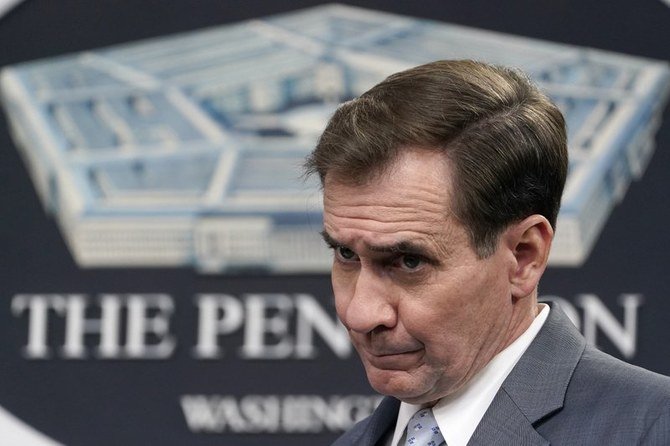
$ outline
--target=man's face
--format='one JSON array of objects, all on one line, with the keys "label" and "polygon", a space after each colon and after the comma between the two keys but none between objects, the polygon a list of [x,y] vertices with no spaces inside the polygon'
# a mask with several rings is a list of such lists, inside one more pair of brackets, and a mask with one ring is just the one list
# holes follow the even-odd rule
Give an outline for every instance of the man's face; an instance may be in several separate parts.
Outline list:
[{"label": "man's face", "polygon": [[514,307],[510,284],[510,272],[514,267],[514,251],[500,246],[493,255],[485,259],[479,259],[469,242],[465,227],[451,214],[451,172],[444,155],[426,150],[407,150],[387,174],[359,187],[327,176],[324,186],[324,237],[334,250],[332,277],[337,312],[362,360],[370,383],[375,390],[411,403],[431,402],[456,391],[518,335],[519,310]]}]

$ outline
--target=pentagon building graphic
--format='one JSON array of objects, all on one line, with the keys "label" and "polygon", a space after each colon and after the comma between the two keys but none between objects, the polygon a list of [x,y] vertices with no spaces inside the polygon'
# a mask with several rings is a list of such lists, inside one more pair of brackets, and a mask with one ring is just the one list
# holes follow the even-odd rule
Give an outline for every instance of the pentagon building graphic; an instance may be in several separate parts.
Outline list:
[{"label": "pentagon building graphic", "polygon": [[1,73],[1,94],[15,140],[22,153],[45,209],[56,217],[73,257],[81,267],[192,265],[201,272],[255,270],[275,272],[328,271],[331,259],[319,236],[322,212],[318,184],[301,181],[300,165],[338,103],[356,96],[393,72],[436,59],[471,58],[524,68],[561,107],[568,121],[571,163],[551,264],[575,266],[585,261],[611,210],[624,195],[631,180],[641,177],[653,151],[653,138],[670,85],[670,71],[665,63],[339,5],[328,5],[247,22],[8,67]]}]

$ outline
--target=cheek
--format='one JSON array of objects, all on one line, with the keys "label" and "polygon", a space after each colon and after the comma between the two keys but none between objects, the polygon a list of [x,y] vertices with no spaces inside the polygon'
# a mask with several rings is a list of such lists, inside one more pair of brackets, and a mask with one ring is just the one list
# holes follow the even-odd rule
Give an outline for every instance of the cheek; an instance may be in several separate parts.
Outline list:
[{"label": "cheek", "polygon": [[341,320],[345,313],[352,296],[351,289],[352,285],[352,281],[347,279],[345,275],[340,272],[334,266],[331,276],[331,281],[334,297],[336,311]]},{"label": "cheek", "polygon": [[437,354],[448,351],[453,352],[463,347],[465,343],[474,336],[473,331],[478,331],[481,327],[477,327],[482,305],[486,298],[481,293],[479,287],[472,289],[473,284],[466,281],[454,281],[448,284],[444,282],[439,285],[427,288],[418,296],[406,297],[400,306],[399,316],[408,333],[426,345],[430,352]]},{"label": "cheek", "polygon": [[413,338],[418,340],[429,348],[435,348],[434,344],[438,343],[445,336],[451,325],[450,320],[454,318],[448,313],[451,306],[447,305],[439,299],[430,298],[426,299],[419,296],[405,296],[399,300],[398,313],[398,319],[404,330]]},{"label": "cheek", "polygon": [[348,304],[349,300],[344,298],[341,294],[335,293],[335,307],[338,318],[344,323],[346,319],[345,317]]}]

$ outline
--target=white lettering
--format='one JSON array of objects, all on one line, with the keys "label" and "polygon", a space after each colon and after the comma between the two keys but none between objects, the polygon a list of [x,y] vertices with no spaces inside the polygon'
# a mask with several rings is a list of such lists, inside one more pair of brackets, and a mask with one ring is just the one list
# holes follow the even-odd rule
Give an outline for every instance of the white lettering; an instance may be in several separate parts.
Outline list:
[{"label": "white lettering", "polygon": [[642,296],[637,294],[625,294],[620,296],[619,301],[624,309],[624,320],[623,325],[620,324],[598,297],[592,294],[577,295],[577,301],[584,310],[584,320],[583,335],[590,344],[597,346],[597,329],[598,327],[619,350],[625,358],[630,359],[635,355],[637,335],[637,310],[642,302]]},{"label": "white lettering", "polygon": [[197,344],[194,349],[194,356],[198,358],[209,359],[222,357],[224,353],[218,342],[219,335],[229,334],[237,330],[242,326],[244,315],[243,307],[239,300],[229,295],[217,294],[200,294],[196,296],[196,303],[199,310],[198,337]]},{"label": "white lettering", "polygon": [[281,409],[279,397],[274,396],[270,396],[250,395],[243,398],[240,402],[240,410],[247,422],[247,431],[256,433],[263,432],[277,432],[281,415]]},{"label": "white lettering", "polygon": [[644,300],[640,294],[622,294],[618,300],[624,310],[623,324],[620,324],[598,296],[591,294],[579,294],[575,300],[577,304],[583,311],[583,323],[576,307],[567,300],[561,297],[550,295],[541,297],[540,301],[557,302],[577,328],[581,330],[587,342],[597,347],[597,336],[599,327],[602,332],[622,354],[627,359],[631,359],[635,355],[637,347],[637,327],[638,309]]},{"label": "white lettering", "polygon": [[66,317],[65,339],[62,351],[65,358],[77,359],[86,357],[86,352],[84,339],[85,334],[100,333],[100,344],[97,350],[97,356],[104,358],[118,358],[120,354],[119,325],[121,304],[119,296],[111,295],[104,296],[100,299],[101,313],[100,319],[85,318],[85,311],[88,305],[88,298],[84,295],[69,295],[66,300]]},{"label": "white lettering", "polygon": [[[12,299],[11,306],[14,316],[27,315],[27,341],[23,349],[24,356],[30,359],[47,359],[55,352],[65,359],[82,359],[91,355],[103,359],[162,359],[172,355],[176,347],[176,339],[170,332],[171,319],[175,309],[172,297],[165,294],[102,294],[93,303],[85,294],[17,294]],[[319,345],[316,341],[317,336],[339,358],[346,359],[351,355],[352,349],[346,331],[339,321],[324,308],[314,296],[307,294],[251,294],[240,297],[223,294],[199,294],[194,298],[198,312],[197,339],[192,356],[201,359],[217,359],[225,355],[222,338],[241,330],[242,343],[238,353],[245,359],[312,359],[319,355]],[[620,323],[597,295],[581,294],[574,299],[574,303],[558,296],[543,296],[540,300],[557,302],[590,344],[597,345],[597,335],[604,334],[626,359],[634,358],[637,347],[638,308],[642,305],[642,296],[638,294],[622,294],[618,300],[623,309],[623,319]],[[54,350],[61,340],[53,338],[59,333],[65,333],[61,348]],[[92,342],[91,337],[97,337],[97,343]]]},{"label": "white lettering", "polygon": [[98,348],[98,356],[102,358],[116,358],[120,356],[120,339],[119,335],[120,329],[120,321],[121,319],[120,312],[122,305],[121,299],[116,295],[104,295],[100,298],[101,314],[101,323],[100,327],[101,337],[100,344]]},{"label": "white lettering", "polygon": [[219,432],[223,431],[225,425],[219,419],[216,414],[216,408],[218,405],[214,397],[209,398],[203,395],[185,395],[181,397],[180,402],[189,429],[193,432]]},{"label": "white lettering", "polygon": [[48,312],[50,309],[59,314],[64,314],[66,298],[62,295],[52,294],[41,295],[41,294],[32,295],[24,294],[20,294],[13,297],[11,306],[13,314],[17,317],[27,309],[29,314],[28,319],[28,337],[27,344],[24,349],[24,355],[30,359],[47,359],[50,355],[50,349],[48,345]]},{"label": "white lettering", "polygon": [[378,395],[336,395],[330,396],[308,395],[245,395],[238,400],[235,396],[207,395],[183,395],[179,400],[189,429],[193,432],[227,433],[311,433],[327,431],[340,432],[349,429],[353,424],[370,415],[380,402],[382,397]]},{"label": "white lettering", "polygon": [[186,395],[181,397],[181,405],[188,425],[192,432],[223,432],[227,429],[233,432],[244,432],[246,429],[246,424],[240,415],[236,401],[231,397],[224,397],[216,396],[208,397],[201,395]]},{"label": "white lettering", "polygon": [[[170,318],[174,310],[173,302],[170,296],[163,294],[132,294],[127,297],[128,317],[126,354],[131,358],[154,359],[161,359],[169,357],[175,349],[176,342],[173,336],[169,334],[170,324]],[[147,335],[152,335],[159,341],[154,343],[147,343]],[[156,314],[148,316],[149,310],[155,310]]]},{"label": "white lettering", "polygon": [[[23,353],[30,359],[43,359],[50,356],[51,350],[49,343],[49,310],[53,310],[58,316],[64,317],[64,338],[60,354],[63,359],[81,359],[87,356],[86,336],[98,335],[98,343],[94,351],[96,357],[107,359],[129,358],[138,359],[160,359],[169,357],[175,349],[176,341],[169,332],[171,316],[175,308],[171,297],[163,294],[102,295],[97,302],[100,308],[100,318],[87,317],[86,313],[91,306],[88,296],[80,294],[54,295],[16,295],[12,301],[12,310],[16,317],[28,309],[28,341]],[[120,336],[120,330],[124,322],[126,327],[126,345],[122,348]],[[126,315],[125,321],[122,318],[122,313]],[[124,306],[128,310],[123,313]]]},{"label": "white lettering", "polygon": [[314,345],[312,333],[316,331],[338,357],[343,358],[348,358],[351,353],[351,344],[346,330],[336,317],[334,321],[318,303],[312,296],[305,294],[297,294],[296,299],[297,317],[295,354],[297,358],[305,359],[317,356],[316,349]]},{"label": "white lettering", "polygon": [[[250,294],[245,297],[247,316],[245,327],[245,341],[241,351],[243,358],[283,359],[289,357],[293,352],[293,340],[289,334],[289,319],[293,311],[293,301],[285,294]],[[272,344],[266,344],[267,334],[277,340]]]}]

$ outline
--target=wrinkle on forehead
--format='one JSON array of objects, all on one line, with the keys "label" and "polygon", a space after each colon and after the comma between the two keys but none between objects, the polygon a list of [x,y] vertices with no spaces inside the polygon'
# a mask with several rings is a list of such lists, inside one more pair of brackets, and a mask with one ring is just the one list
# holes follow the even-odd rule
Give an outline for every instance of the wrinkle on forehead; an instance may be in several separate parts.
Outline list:
[{"label": "wrinkle on forehead", "polygon": [[363,183],[353,182],[342,176],[326,176],[324,184],[324,208],[341,218],[364,218],[371,216],[381,221],[402,220],[407,216],[434,221],[441,221],[451,215],[451,170],[444,155],[440,153],[423,149],[409,149],[402,154],[387,171],[384,175],[376,176]]},{"label": "wrinkle on forehead", "polygon": [[426,223],[440,223],[445,221],[449,215],[446,207],[442,205],[434,207],[436,209],[427,209],[419,205],[415,206],[369,204],[338,204],[334,201],[323,205],[329,215],[339,219],[362,220],[374,220],[380,223],[398,223],[422,221]]},{"label": "wrinkle on forehead", "polygon": [[451,244],[462,235],[463,229],[454,217],[450,207],[450,170],[442,154],[422,150],[408,151],[400,157],[393,169],[388,170],[387,174],[361,184],[356,184],[336,177],[327,177],[324,186],[324,226],[326,231],[341,242],[347,244],[356,239],[372,245],[391,245],[406,240],[431,245],[446,255]]}]

